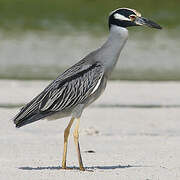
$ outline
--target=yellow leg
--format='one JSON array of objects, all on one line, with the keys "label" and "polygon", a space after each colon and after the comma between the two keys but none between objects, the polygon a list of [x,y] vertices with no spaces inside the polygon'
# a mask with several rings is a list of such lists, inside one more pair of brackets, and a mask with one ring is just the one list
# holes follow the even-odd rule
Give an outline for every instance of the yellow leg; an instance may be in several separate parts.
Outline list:
[{"label": "yellow leg", "polygon": [[64,147],[63,156],[62,165],[62,169],[66,169],[66,164],[67,150],[68,138],[70,130],[71,127],[73,123],[75,118],[72,117],[69,123],[64,132]]},{"label": "yellow leg", "polygon": [[81,155],[79,143],[79,131],[78,133],[79,128],[80,118],[78,118],[77,121],[74,132],[73,136],[74,134],[74,140],[76,147],[78,155],[79,166],[80,170],[84,171],[85,170],[83,166]]}]

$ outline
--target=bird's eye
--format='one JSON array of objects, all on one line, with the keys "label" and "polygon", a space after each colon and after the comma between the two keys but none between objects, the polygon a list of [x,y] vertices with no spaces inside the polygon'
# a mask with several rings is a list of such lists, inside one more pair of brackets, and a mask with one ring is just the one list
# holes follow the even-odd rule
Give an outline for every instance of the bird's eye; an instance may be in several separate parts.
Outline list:
[{"label": "bird's eye", "polygon": [[132,20],[130,21],[134,21],[136,18],[136,16],[135,15],[131,15],[128,17]]}]

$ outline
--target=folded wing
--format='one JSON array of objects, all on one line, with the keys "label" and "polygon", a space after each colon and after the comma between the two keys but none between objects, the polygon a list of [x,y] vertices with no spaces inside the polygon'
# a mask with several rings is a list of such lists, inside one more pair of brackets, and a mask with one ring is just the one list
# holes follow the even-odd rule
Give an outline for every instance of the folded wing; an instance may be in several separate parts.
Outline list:
[{"label": "folded wing", "polygon": [[104,70],[103,66],[98,62],[92,65],[88,64],[84,64],[84,61],[82,60],[67,70],[62,74],[55,80],[28,104],[24,106],[14,119],[14,123],[15,123],[17,128],[43,118],[54,113],[70,108],[74,107],[78,104],[81,104],[92,93],[98,83],[102,78]]}]

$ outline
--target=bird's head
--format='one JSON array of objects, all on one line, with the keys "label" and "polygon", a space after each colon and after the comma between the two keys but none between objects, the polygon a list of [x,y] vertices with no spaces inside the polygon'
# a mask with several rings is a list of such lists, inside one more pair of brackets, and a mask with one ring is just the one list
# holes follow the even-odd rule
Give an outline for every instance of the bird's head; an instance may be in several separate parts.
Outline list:
[{"label": "bird's head", "polygon": [[109,27],[110,29],[112,25],[114,25],[126,28],[132,26],[143,26],[141,25],[147,26],[152,28],[161,29],[162,29],[162,27],[156,23],[150,20],[143,17],[142,17],[140,13],[133,9],[125,8],[120,8],[111,12],[109,16]]}]

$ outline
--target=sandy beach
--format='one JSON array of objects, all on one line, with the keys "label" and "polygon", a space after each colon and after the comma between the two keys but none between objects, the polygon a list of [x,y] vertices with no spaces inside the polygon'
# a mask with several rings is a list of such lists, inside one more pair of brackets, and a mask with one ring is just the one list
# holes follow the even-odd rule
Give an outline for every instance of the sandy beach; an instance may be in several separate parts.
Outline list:
[{"label": "sandy beach", "polygon": [[80,141],[83,160],[86,171],[82,172],[78,170],[78,164],[77,157],[72,135],[69,138],[67,166],[73,168],[73,170],[61,170],[61,164],[63,145],[63,132],[70,118],[53,121],[42,120],[19,129],[15,128],[11,120],[18,111],[17,106],[26,103],[41,91],[49,82],[47,81],[24,81],[2,80],[0,82],[1,91],[0,96],[0,112],[1,116],[0,141],[0,180],[23,180],[27,179],[36,180],[47,180],[51,179],[56,180],[76,179],[81,180],[91,180],[95,179],[100,180],[178,180],[180,179],[180,99],[180,82],[139,82],[117,81],[109,82],[106,90],[102,97],[91,106],[85,110],[81,118],[80,131]]}]

